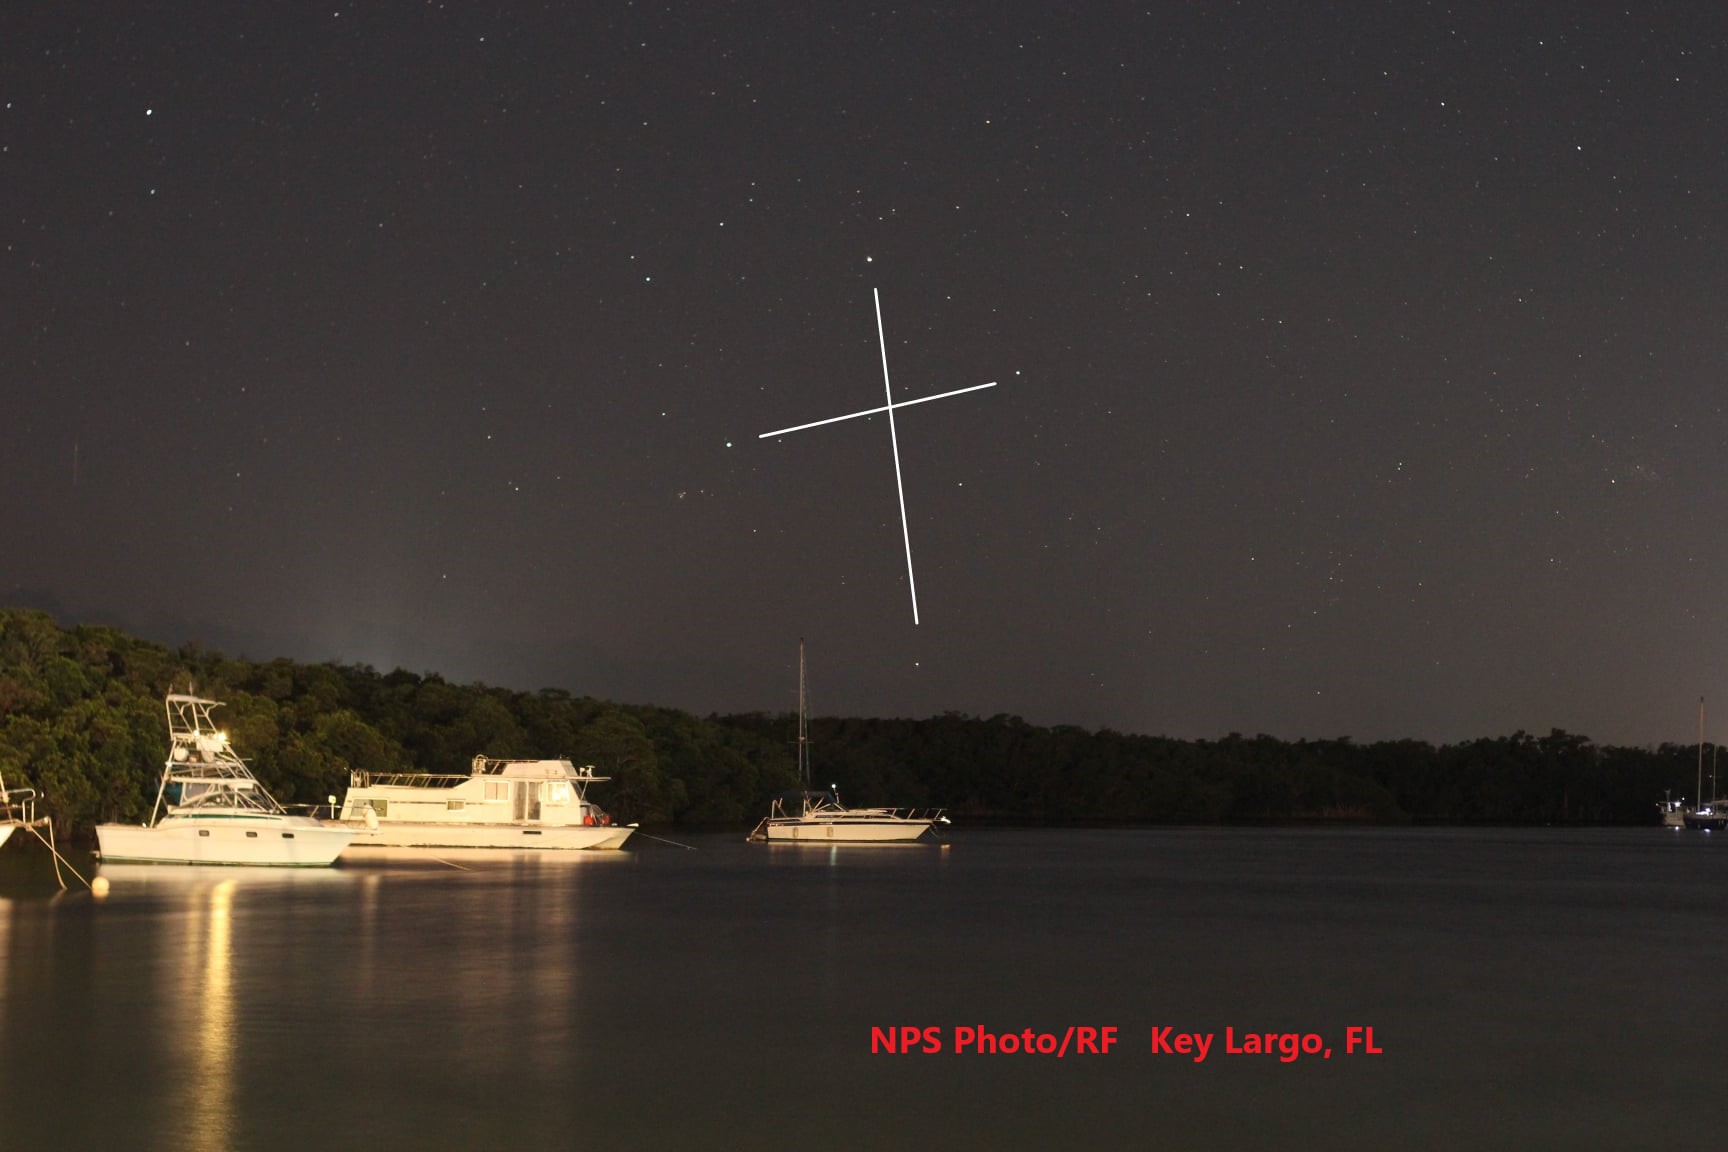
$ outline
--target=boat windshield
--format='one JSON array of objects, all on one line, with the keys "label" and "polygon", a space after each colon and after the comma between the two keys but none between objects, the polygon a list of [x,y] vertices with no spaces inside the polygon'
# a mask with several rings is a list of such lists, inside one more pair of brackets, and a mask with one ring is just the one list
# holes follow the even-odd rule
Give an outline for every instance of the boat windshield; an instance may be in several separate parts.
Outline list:
[{"label": "boat windshield", "polygon": [[211,783],[205,782],[177,782],[180,789],[178,797],[164,796],[170,811],[179,813],[218,810],[278,813],[281,809],[268,794],[254,787],[236,787],[234,782]]},{"label": "boat windshield", "polygon": [[818,791],[802,790],[774,794],[771,799],[771,814],[776,818],[807,817],[817,813],[841,811],[837,795],[834,791]]}]

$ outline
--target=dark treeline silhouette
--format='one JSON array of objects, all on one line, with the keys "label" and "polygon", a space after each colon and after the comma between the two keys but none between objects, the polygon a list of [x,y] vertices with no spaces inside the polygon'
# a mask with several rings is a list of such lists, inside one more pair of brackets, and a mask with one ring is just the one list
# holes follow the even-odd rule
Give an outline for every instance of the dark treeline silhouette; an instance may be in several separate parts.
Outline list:
[{"label": "dark treeline silhouette", "polygon": [[[104,820],[137,821],[147,816],[166,747],[163,695],[190,689],[228,704],[217,714],[265,786],[285,802],[320,802],[345,790],[351,769],[465,773],[472,756],[568,756],[614,778],[594,795],[621,819],[693,825],[743,823],[761,815],[772,792],[797,787],[790,715],[698,716],[666,708],[617,704],[555,690],[521,692],[360,666],[236,660],[190,645],[173,651],[102,626],[61,627],[45,612],[0,609],[0,769],[9,784],[35,786],[56,819],[85,827]],[[950,714],[923,720],[815,718],[810,725],[817,785],[836,784],[849,805],[946,806],[957,818],[978,820],[1206,822],[1345,819],[1378,822],[1651,823],[1665,790],[1689,796],[1696,791],[1697,750],[1694,746],[1602,747],[1575,733],[1515,734],[1438,746],[1419,741],[1281,740],[1265,736],[1190,741]]]}]

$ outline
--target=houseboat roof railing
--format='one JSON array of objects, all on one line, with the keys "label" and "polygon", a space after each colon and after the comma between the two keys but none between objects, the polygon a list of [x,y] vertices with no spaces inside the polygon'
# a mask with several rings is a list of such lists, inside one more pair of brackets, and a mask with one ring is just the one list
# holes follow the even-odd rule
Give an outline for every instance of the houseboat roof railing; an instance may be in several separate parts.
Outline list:
[{"label": "houseboat roof railing", "polygon": [[474,756],[471,766],[471,775],[501,775],[512,765],[551,763],[563,763],[569,766],[574,778],[586,782],[608,781],[612,778],[595,775],[594,764],[576,766],[566,759],[554,758],[491,758],[482,754]]},{"label": "houseboat roof railing", "polygon": [[[350,787],[392,786],[426,788],[454,788],[479,776],[502,776],[511,764],[569,763],[567,761],[524,759],[494,759],[476,756],[472,764],[472,772],[468,775],[416,772],[379,772],[367,770],[350,770]],[[609,777],[595,775],[593,765],[571,766],[569,772],[550,777],[554,781],[561,780],[581,784],[608,781]]]},{"label": "houseboat roof railing", "polygon": [[350,777],[350,787],[391,786],[406,786],[426,788],[454,788],[472,779],[470,775],[441,774],[406,772],[377,772],[366,770],[351,770]]}]

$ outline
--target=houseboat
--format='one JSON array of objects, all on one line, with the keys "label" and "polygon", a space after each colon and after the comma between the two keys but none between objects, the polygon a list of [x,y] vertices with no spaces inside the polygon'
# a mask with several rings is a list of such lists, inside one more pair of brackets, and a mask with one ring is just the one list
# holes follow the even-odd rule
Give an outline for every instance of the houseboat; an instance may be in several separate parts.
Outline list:
[{"label": "houseboat", "polygon": [[474,757],[469,775],[354,772],[337,820],[328,823],[353,833],[355,847],[605,850],[622,848],[636,827],[614,824],[612,817],[587,798],[587,787],[610,778],[595,775],[592,765],[577,767],[566,759],[496,759],[481,755]]}]

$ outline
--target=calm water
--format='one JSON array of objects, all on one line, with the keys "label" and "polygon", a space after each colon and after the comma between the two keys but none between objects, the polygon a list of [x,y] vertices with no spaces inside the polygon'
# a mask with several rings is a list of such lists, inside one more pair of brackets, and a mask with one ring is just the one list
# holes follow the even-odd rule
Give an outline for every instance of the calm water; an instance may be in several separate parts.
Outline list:
[{"label": "calm water", "polygon": [[[1668,1143],[1714,1112],[1723,1066],[1720,1000],[1728,970],[1728,837],[1645,830],[955,831],[949,850],[765,848],[733,836],[693,837],[694,853],[653,845],[618,855],[347,865],[326,872],[110,867],[111,896],[47,898],[34,845],[8,844],[0,863],[0,1147],[27,1149],[496,1149],[818,1147],[1634,1148]],[[1108,1056],[953,1055],[958,1025],[1002,1032],[1116,1025],[1122,1041]],[[1335,1053],[1291,1062],[1221,1053],[1224,1029],[1319,1032]],[[871,1055],[871,1026],[941,1026],[941,1055]],[[1207,1061],[1150,1053],[1152,1026],[1218,1034]],[[1341,1055],[1349,1025],[1371,1025],[1382,1055]]]}]

